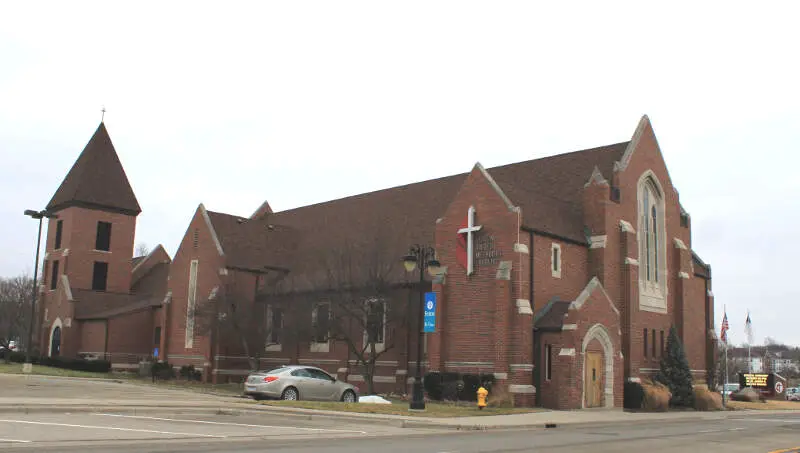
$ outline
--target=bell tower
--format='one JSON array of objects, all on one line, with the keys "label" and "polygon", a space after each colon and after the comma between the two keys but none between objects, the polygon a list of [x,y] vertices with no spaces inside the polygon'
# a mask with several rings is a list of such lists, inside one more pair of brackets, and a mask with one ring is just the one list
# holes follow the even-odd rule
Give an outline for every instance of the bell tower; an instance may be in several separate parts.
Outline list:
[{"label": "bell tower", "polygon": [[47,236],[43,283],[45,293],[56,290],[62,275],[67,275],[70,290],[77,289],[126,294],[130,292],[136,218],[141,210],[104,124],[102,121],[45,209],[58,217],[49,220]]}]

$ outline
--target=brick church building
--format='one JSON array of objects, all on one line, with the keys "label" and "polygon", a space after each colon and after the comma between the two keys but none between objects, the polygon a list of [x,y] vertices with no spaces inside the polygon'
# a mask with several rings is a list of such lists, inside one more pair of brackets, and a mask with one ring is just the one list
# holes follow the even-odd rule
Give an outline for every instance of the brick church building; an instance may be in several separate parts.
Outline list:
[{"label": "brick church building", "polygon": [[[132,257],[134,232],[140,208],[106,130],[101,124],[46,208],[58,217],[49,221],[40,310],[40,346],[45,354],[104,356],[120,369],[155,355],[176,367],[192,364],[208,382],[240,380],[252,369],[295,363],[319,366],[341,379],[360,384],[371,377],[377,391],[407,392],[416,369],[421,325],[420,292],[436,292],[436,331],[424,335],[422,370],[490,374],[522,404],[561,409],[622,406],[624,381],[652,377],[657,370],[670,327],[675,326],[684,344],[696,383],[704,383],[713,369],[716,339],[710,267],[692,249],[690,215],[682,208],[648,117],[644,116],[630,141],[487,169],[478,164],[465,173],[278,212],[266,202],[248,217],[197,209],[172,260],[160,245],[145,257]],[[402,261],[414,244],[435,250],[438,273],[419,280],[420,270],[406,272]]]}]

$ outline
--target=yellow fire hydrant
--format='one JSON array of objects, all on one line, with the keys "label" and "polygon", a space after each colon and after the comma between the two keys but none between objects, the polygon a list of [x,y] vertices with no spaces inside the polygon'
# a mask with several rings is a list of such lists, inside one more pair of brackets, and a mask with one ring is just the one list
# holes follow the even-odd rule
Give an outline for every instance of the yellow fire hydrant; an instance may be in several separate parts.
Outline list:
[{"label": "yellow fire hydrant", "polygon": [[488,392],[482,385],[477,391],[477,401],[478,409],[481,410],[485,407],[487,406],[487,400]]}]

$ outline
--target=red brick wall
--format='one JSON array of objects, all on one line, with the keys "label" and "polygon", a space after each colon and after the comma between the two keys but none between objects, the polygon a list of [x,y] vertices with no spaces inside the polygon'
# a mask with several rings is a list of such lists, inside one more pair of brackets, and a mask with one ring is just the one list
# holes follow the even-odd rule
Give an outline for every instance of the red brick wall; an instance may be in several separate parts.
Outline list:
[{"label": "red brick wall", "polygon": [[[79,327],[81,334],[80,352],[105,353],[106,324],[105,320],[101,320],[97,321],[81,321]],[[98,357],[103,358],[103,354]]]},{"label": "red brick wall", "polygon": [[[107,291],[126,293],[130,288],[132,266],[131,262],[137,217],[127,215],[75,207],[70,207],[57,212],[59,220],[63,220],[61,250],[53,252],[57,220],[48,221],[47,242],[47,250],[50,255],[48,260],[61,259],[60,273],[68,273],[72,289],[92,289],[93,262],[97,261],[109,262],[107,282]],[[96,251],[95,246],[98,220],[112,223],[110,251]],[[68,256],[64,257],[63,252],[69,248]],[[50,275],[46,282],[49,286]]]},{"label": "red brick wall", "polygon": [[[186,315],[187,311],[190,262],[194,259],[198,260],[197,288],[196,299],[198,305],[207,300],[212,289],[220,284],[219,272],[223,265],[223,260],[220,256],[212,237],[212,234],[202,214],[202,209],[198,208],[194,215],[175,255],[170,270],[169,290],[172,294],[168,310],[168,322],[166,331],[161,334],[166,335],[165,350],[169,362],[176,365],[192,364],[199,369],[209,360],[210,342],[208,335],[202,335],[199,328],[195,327],[195,336],[192,348],[185,348]],[[194,247],[194,234],[197,230],[197,248]]]},{"label": "red brick wall", "polygon": [[[535,234],[533,250],[534,268],[534,296],[535,306],[534,311],[538,311],[552,299],[557,298],[564,301],[574,300],[592,276],[588,276],[588,249],[584,246],[576,245],[548,237]],[[551,248],[553,243],[561,245],[561,278],[553,277],[551,269]]]},{"label": "red brick wall", "polygon": [[112,362],[117,363],[123,362],[130,363],[136,363],[140,360],[144,360],[152,354],[152,347],[154,327],[153,322],[154,312],[148,309],[114,317],[108,320],[109,325],[108,351],[111,356]]}]

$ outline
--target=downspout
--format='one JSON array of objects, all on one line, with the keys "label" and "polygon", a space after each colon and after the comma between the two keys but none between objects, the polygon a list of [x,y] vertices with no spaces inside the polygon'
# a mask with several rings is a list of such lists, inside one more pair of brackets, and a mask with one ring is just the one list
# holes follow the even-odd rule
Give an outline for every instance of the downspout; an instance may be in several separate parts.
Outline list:
[{"label": "downspout", "polygon": [[533,231],[529,231],[529,242],[530,246],[529,253],[529,258],[530,262],[529,269],[529,299],[532,309],[534,313],[536,312],[535,308],[534,299],[534,235]]}]

